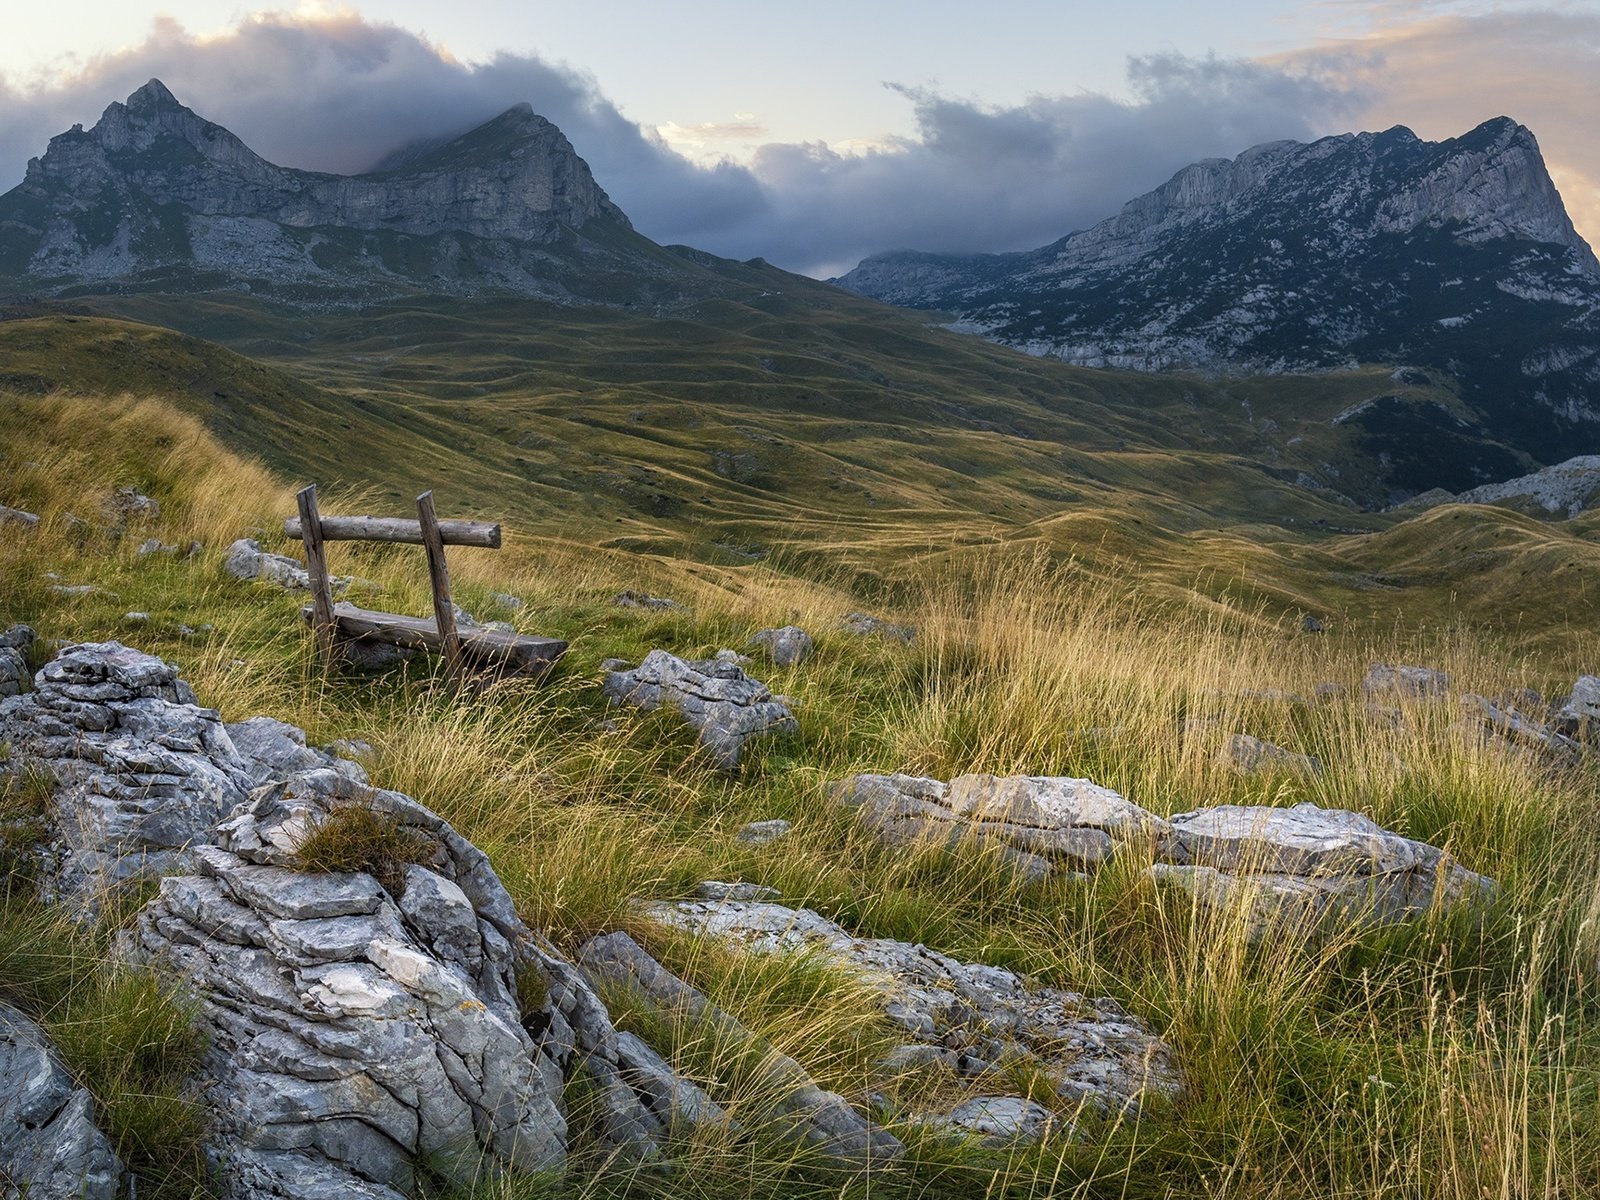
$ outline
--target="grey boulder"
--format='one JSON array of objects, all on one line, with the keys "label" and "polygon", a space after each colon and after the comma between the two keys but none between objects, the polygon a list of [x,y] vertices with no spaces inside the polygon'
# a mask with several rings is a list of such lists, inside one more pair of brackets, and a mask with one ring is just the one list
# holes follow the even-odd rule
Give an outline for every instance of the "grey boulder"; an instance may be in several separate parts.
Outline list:
[{"label": "grey boulder", "polygon": [[714,660],[688,661],[659,649],[651,651],[637,668],[609,672],[603,690],[613,703],[628,703],[647,710],[665,705],[678,711],[699,733],[699,740],[719,767],[729,770],[737,768],[747,742],[757,737],[798,731],[798,722],[787,707],[776,700],[763,684],[747,675],[738,665]]},{"label": "grey boulder", "polygon": [[0,1196],[30,1200],[116,1200],[124,1170],[111,1145],[94,1121],[91,1095],[77,1086],[57,1059],[43,1031],[16,1009],[0,1002]]},{"label": "grey boulder", "polygon": [[759,630],[750,640],[751,645],[764,648],[775,665],[785,667],[797,665],[809,657],[814,651],[814,640],[801,628],[792,625],[779,628]]}]

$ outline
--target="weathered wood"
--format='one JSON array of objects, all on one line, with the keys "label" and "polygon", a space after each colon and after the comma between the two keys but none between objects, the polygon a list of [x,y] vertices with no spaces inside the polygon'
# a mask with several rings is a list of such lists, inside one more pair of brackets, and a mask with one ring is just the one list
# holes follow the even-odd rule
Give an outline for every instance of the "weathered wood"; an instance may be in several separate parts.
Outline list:
[{"label": "weathered wood", "polygon": [[432,493],[430,489],[418,496],[416,501],[429,570],[436,627],[439,634],[449,676],[459,683],[464,676],[464,663],[460,640],[457,630],[444,547],[435,512]]},{"label": "weathered wood", "polygon": [[[540,675],[567,650],[566,641],[492,630],[469,628],[458,632],[462,652],[467,659],[505,667],[515,672]],[[429,619],[363,609],[348,602],[340,602],[334,606],[333,616],[341,637],[353,641],[371,641],[412,649],[439,652],[443,646],[435,622]],[[314,620],[312,605],[302,607],[302,617],[309,622]]]},{"label": "weathered wood", "polygon": [[304,545],[312,599],[313,631],[324,663],[331,664],[337,651],[337,631],[334,620],[332,594],[324,555],[322,527],[317,507],[315,484],[301,490],[297,495],[302,540]]},{"label": "weathered wood", "polygon": [[[420,522],[403,518],[362,516],[328,516],[320,518],[323,541],[352,540],[413,544],[425,544]],[[441,520],[437,522],[443,544],[498,549],[502,546],[500,523],[461,520]],[[284,522],[285,534],[291,537],[301,537],[301,520],[291,517]]]}]

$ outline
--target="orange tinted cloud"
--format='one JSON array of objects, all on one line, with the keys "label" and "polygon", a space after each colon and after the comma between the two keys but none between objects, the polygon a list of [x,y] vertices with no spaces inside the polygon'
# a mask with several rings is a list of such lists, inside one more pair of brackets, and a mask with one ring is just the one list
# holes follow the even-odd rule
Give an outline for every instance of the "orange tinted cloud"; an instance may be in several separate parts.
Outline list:
[{"label": "orange tinted cloud", "polygon": [[1403,5],[1372,9],[1376,29],[1365,36],[1327,40],[1314,47],[1280,56],[1281,64],[1319,70],[1343,78],[1368,100],[1360,115],[1360,128],[1377,129],[1403,123],[1430,141],[1455,136],[1494,116],[1507,115],[1533,130],[1576,227],[1592,245],[1600,243],[1600,140],[1595,133],[1595,114],[1600,112],[1600,13],[1550,9],[1407,18]]}]

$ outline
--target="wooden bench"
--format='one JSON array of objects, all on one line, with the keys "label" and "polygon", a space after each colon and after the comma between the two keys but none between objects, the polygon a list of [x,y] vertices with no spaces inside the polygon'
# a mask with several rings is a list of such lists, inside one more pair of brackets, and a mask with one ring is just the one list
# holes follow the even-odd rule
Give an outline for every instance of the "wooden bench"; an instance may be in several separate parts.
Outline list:
[{"label": "wooden bench", "polygon": [[[341,655],[341,643],[368,641],[443,654],[451,680],[462,682],[470,670],[493,674],[542,678],[567,648],[566,641],[478,628],[458,629],[444,554],[446,544],[500,549],[502,527],[497,523],[437,519],[431,490],[417,497],[418,519],[320,516],[314,484],[297,493],[299,516],[284,521],[285,534],[303,540],[313,600],[301,612],[315,633],[321,657],[330,664]],[[427,557],[435,612],[432,619],[368,610],[346,602],[334,604],[324,551],[325,541],[354,540],[424,545]]]}]

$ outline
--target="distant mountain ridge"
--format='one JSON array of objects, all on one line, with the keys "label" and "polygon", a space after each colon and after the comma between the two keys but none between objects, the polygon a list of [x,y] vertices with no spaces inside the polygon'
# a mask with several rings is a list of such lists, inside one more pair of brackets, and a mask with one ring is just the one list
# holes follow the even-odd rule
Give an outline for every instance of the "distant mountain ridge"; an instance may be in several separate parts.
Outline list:
[{"label": "distant mountain ridge", "polygon": [[121,103],[112,103],[92,129],[75,128],[52,139],[46,153],[30,162],[24,182],[0,198],[0,276],[56,291],[97,285],[162,286],[192,276],[273,287],[358,288],[394,283],[449,293],[494,288],[550,297],[595,292],[596,281],[630,272],[647,281],[674,270],[655,245],[638,236],[559,129],[523,103],[449,142],[426,147],[383,170],[351,177],[278,167],[253,152],[237,136],[184,107],[159,80],[152,80]]},{"label": "distant mountain ridge", "polygon": [[1104,222],[1032,252],[960,256],[901,252],[873,256],[836,282],[854,292],[888,302],[954,313],[957,327],[1024,350],[1086,366],[1294,373],[1375,361],[1419,365],[1449,372],[1490,430],[1549,463],[1600,445],[1600,261],[1574,229],[1530,130],[1503,116],[1447,142],[1422,142],[1408,128],[1257,146],[1234,158],[1198,161]]}]

